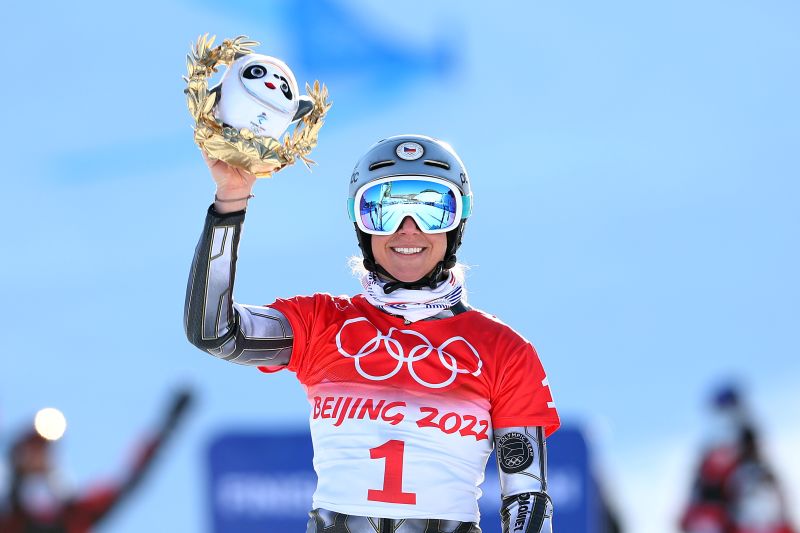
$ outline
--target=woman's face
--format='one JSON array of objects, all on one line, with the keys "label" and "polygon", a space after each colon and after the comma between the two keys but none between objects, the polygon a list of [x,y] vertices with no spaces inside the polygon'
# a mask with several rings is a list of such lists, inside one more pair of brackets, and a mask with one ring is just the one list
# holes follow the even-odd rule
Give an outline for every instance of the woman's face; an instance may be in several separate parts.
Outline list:
[{"label": "woman's face", "polygon": [[406,217],[393,235],[371,235],[371,243],[373,255],[377,263],[389,272],[397,280],[407,282],[414,282],[431,272],[438,262],[443,260],[447,245],[446,233],[428,234],[421,231],[411,217]]}]

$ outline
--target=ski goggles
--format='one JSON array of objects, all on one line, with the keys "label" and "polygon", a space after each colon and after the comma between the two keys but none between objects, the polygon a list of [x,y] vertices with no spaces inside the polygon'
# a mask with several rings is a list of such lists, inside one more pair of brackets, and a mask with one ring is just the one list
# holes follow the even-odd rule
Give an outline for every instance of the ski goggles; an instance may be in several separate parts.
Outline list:
[{"label": "ski goggles", "polygon": [[374,235],[390,235],[396,231],[407,216],[412,217],[421,231],[430,234],[443,233],[456,228],[460,222],[471,214],[472,200],[471,195],[462,195],[460,190],[449,181],[425,176],[396,176],[379,179],[368,183],[357,191],[354,198],[348,200],[348,210],[351,220],[364,232]]}]

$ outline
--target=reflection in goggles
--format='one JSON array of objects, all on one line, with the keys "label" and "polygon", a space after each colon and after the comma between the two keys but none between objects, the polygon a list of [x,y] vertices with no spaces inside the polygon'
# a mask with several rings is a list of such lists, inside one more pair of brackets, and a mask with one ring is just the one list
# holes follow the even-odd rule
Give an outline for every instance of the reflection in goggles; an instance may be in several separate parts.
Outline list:
[{"label": "reflection in goggles", "polygon": [[394,232],[405,216],[412,215],[422,231],[434,231],[448,229],[457,225],[458,198],[448,186],[430,181],[414,180],[397,180],[374,185],[366,189],[360,199],[359,206],[360,220],[364,228],[369,231]]}]

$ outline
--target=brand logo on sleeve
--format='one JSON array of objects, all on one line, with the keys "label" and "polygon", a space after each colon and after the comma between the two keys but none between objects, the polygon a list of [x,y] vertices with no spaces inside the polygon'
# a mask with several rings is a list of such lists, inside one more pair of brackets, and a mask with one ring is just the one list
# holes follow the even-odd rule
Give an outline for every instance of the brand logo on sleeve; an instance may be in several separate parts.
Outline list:
[{"label": "brand logo on sleeve", "polygon": [[518,432],[510,432],[500,437],[497,447],[499,467],[506,473],[518,473],[528,468],[533,462],[535,455],[533,445],[526,435]]},{"label": "brand logo on sleeve", "polygon": [[[453,383],[459,374],[480,375],[483,363],[476,349],[461,336],[453,336],[436,347],[421,333],[408,329],[391,328],[385,335],[373,324],[363,317],[346,320],[336,336],[336,342],[339,353],[348,358],[352,358],[357,372],[364,378],[371,381],[384,381],[398,374],[405,367],[412,380],[425,387],[435,389],[446,387]],[[467,357],[457,358],[455,353],[466,354]]]}]

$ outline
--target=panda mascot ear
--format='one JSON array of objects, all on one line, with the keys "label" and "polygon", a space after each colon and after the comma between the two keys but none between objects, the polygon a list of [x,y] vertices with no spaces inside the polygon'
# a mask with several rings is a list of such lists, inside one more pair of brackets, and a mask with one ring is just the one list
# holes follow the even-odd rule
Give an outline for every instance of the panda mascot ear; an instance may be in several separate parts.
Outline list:
[{"label": "panda mascot ear", "polygon": [[310,113],[314,106],[313,101],[309,96],[303,95],[298,98],[298,108],[292,120],[294,122],[302,118],[309,113]]}]

